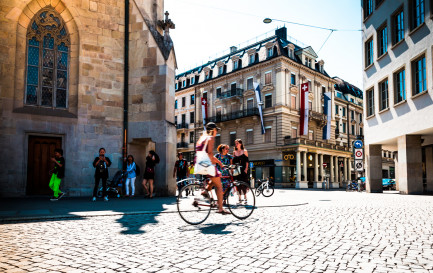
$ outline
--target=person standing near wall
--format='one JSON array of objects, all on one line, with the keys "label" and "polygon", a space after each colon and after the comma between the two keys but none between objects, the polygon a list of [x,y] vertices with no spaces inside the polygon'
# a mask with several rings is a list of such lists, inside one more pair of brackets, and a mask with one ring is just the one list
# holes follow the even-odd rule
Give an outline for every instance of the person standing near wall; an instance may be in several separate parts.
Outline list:
[{"label": "person standing near wall", "polygon": [[[180,151],[178,154],[178,159],[175,163],[174,169],[173,172],[173,177],[176,177],[176,181],[178,182],[182,180],[187,178],[188,164],[188,163],[184,158],[183,160],[183,155]],[[185,184],[177,183],[178,188],[179,193],[181,189]]]},{"label": "person standing near wall", "polygon": [[158,164],[160,160],[158,155],[157,155],[155,151],[151,150],[146,158],[146,166],[145,171],[143,177],[143,181],[142,183],[145,191],[145,195],[150,198],[153,198],[154,183],[155,175],[155,168],[156,164]]},{"label": "person standing near wall", "polygon": [[[249,162],[247,149],[245,149],[241,139],[236,139],[235,142],[235,149],[233,153],[233,161],[232,159],[233,164],[239,164],[241,169],[241,174],[238,174],[240,175],[234,177],[235,180],[242,181],[248,183],[248,162]],[[247,188],[243,186],[238,186],[239,198],[240,203],[241,201],[241,195],[244,194],[244,199],[246,203],[247,199],[246,192]]]},{"label": "person standing near wall", "polygon": [[65,160],[63,157],[63,150],[61,149],[55,149],[54,154],[54,158],[51,158],[51,161],[55,164],[49,184],[49,186],[53,191],[53,197],[49,200],[53,201],[56,201],[63,197],[64,193],[60,191],[59,187],[64,177],[65,173]]},{"label": "person standing near wall", "polygon": [[93,197],[92,201],[96,201],[96,198],[99,185],[99,182],[102,178],[103,193],[103,197],[105,201],[108,201],[108,198],[106,194],[106,184],[108,177],[108,167],[112,166],[111,165],[111,162],[109,158],[104,156],[106,152],[105,148],[100,148],[99,151],[99,157],[96,157],[93,162],[93,166],[95,167],[95,183],[93,193]]},{"label": "person standing near wall", "polygon": [[[126,197],[134,197],[135,193],[135,189],[136,171],[136,165],[134,161],[134,157],[132,155],[128,155],[127,159],[126,176],[127,176],[125,186]],[[129,187],[131,187],[131,195],[129,195]]]}]

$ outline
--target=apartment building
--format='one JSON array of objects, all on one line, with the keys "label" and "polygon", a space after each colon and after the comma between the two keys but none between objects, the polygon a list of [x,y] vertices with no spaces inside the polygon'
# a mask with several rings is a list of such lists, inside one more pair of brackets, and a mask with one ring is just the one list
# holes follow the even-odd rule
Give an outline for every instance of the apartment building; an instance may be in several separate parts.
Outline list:
[{"label": "apartment building", "polygon": [[187,81],[191,86],[191,80],[194,85],[194,78],[190,78],[182,77],[175,85],[176,92],[175,95],[175,123],[177,131],[177,151],[183,153],[184,157],[188,162],[193,161],[194,154],[195,132],[195,94],[194,89],[181,89],[187,86]]},{"label": "apartment building", "polygon": [[364,71],[363,75],[365,104],[364,115],[365,139],[366,147],[367,192],[382,192],[382,177],[386,175],[383,168],[383,156],[395,162],[395,169],[390,169],[388,174],[395,171],[397,189],[403,194],[420,194],[433,191],[433,90],[432,86],[433,78],[432,54],[433,36],[433,0],[362,0]]},{"label": "apartment building", "polygon": [[[203,121],[202,108],[207,112],[205,122],[216,122],[222,129],[216,137],[217,145],[221,143],[230,144],[232,154],[235,139],[241,138],[249,154],[251,176],[255,178],[272,177],[277,186],[305,188],[310,187],[322,188],[325,184],[332,188],[338,188],[352,176],[352,151],[344,141],[336,140],[336,116],[334,111],[329,111],[330,123],[325,113],[323,94],[329,92],[333,110],[336,102],[334,87],[339,81],[330,77],[326,72],[323,60],[318,60],[318,56],[311,47],[293,42],[292,38],[287,36],[287,31],[285,27],[276,30],[275,34],[243,47],[232,47],[228,53],[205,64],[180,74],[176,75],[177,123],[189,119],[187,112],[178,106],[184,96],[188,102],[190,95],[195,94],[195,139],[203,132]],[[309,84],[308,101],[308,130],[302,136],[300,124],[301,86],[304,82]],[[261,91],[261,102],[257,102],[257,97],[254,91],[254,83],[258,83]],[[331,125],[329,139],[323,139],[323,129],[327,124]],[[259,112],[260,106],[263,111],[263,134]],[[349,101],[349,111],[360,108]],[[340,101],[341,107],[347,107],[347,101]],[[188,149],[193,150],[192,144],[188,144]],[[359,121],[355,130],[359,132]],[[206,103],[202,106],[202,98]]]}]

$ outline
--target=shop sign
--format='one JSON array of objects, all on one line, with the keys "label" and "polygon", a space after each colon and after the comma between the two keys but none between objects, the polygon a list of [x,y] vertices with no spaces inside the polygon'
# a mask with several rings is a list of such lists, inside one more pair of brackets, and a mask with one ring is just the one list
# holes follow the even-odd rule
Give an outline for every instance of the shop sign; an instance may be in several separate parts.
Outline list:
[{"label": "shop sign", "polygon": [[250,165],[252,162],[253,166],[254,167],[259,167],[274,166],[275,164],[274,165],[274,161],[273,159],[269,159],[269,160],[250,161]]},{"label": "shop sign", "polygon": [[283,153],[283,160],[286,161],[292,160],[296,160],[296,154],[294,153]]}]

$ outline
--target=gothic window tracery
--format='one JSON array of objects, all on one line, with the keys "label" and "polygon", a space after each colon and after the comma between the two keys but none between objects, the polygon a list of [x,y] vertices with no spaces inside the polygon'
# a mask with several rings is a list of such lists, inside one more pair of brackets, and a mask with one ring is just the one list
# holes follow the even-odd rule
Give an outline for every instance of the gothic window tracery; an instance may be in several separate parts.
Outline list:
[{"label": "gothic window tracery", "polygon": [[70,43],[70,39],[64,22],[58,13],[51,9],[47,8],[40,11],[35,15],[30,24],[27,34],[27,63],[26,86],[26,91],[24,100],[26,105],[31,105],[58,108],[67,108],[68,88],[68,74]]}]

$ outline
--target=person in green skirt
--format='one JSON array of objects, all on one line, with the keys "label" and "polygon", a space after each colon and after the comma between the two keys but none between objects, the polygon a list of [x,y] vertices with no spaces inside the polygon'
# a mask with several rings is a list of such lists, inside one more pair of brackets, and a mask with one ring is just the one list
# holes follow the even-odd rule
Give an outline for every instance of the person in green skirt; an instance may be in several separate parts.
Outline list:
[{"label": "person in green skirt", "polygon": [[63,197],[64,193],[60,191],[59,186],[60,188],[61,181],[63,180],[65,173],[65,160],[63,157],[63,150],[58,148],[54,150],[54,158],[51,158],[51,161],[53,161],[55,165],[53,171],[50,181],[49,186],[53,191],[53,197],[49,200],[53,201],[56,201]]}]

